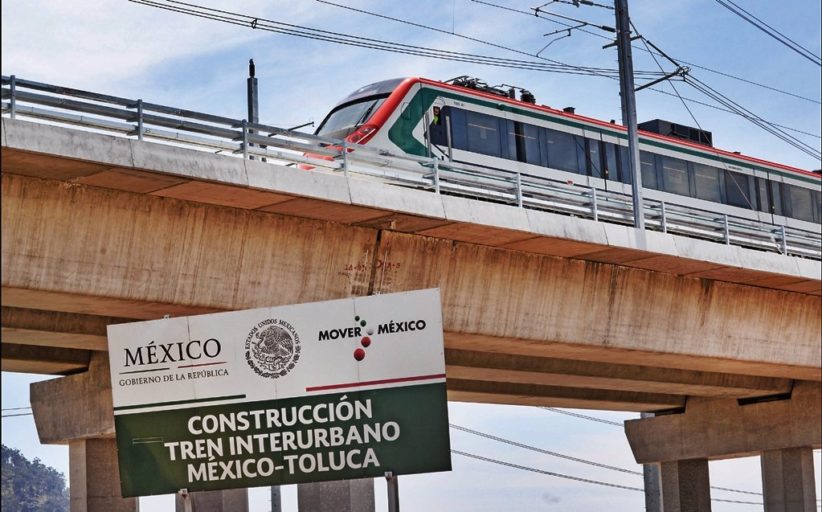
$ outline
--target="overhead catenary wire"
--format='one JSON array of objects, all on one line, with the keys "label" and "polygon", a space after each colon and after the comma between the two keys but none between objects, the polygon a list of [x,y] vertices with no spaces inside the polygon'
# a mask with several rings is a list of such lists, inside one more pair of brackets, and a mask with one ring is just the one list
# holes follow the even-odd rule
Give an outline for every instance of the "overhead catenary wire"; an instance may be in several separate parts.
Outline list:
[{"label": "overhead catenary wire", "polygon": [[785,131],[775,126],[729,98],[701,81],[691,76],[685,76],[684,81],[713,100],[734,111],[744,118],[783,141],[817,160],[822,160],[822,152],[815,148],[786,133]]},{"label": "overhead catenary wire", "polygon": [[[579,67],[544,57],[536,55],[517,49],[472,37],[458,34],[426,25],[366,10],[343,5],[326,0],[315,0],[318,2],[379,18],[388,20],[449,35],[520,54],[539,58],[557,64],[589,71],[594,70],[605,71],[601,68]],[[700,127],[689,107],[684,102],[686,101],[729,113],[739,115],[736,111],[681,96],[672,83],[671,84],[677,94],[673,94],[659,89],[651,89],[660,93],[677,97],[683,104],[696,124]],[[822,136],[782,125],[770,123],[777,127],[814,137],[822,139]],[[600,74],[600,76],[617,80],[617,78]],[[648,49],[652,56],[664,54],[658,54]],[[482,3],[487,3],[477,0],[473,0]],[[666,58],[672,59],[666,55]],[[516,11],[526,13],[524,11]]]},{"label": "overhead catenary wire", "polygon": [[[299,26],[206,7],[174,0],[165,0],[166,4],[152,0],[128,0],[135,3],[211,20],[288,35],[366,48],[424,57],[500,67],[580,75],[603,76],[616,80],[617,70],[610,70],[606,73],[600,69],[573,67],[543,62],[525,61],[442,50],[390,42]],[[652,76],[659,76],[654,72],[644,72]],[[732,113],[740,115],[738,111],[731,109]]]},{"label": "overhead catenary wire", "polygon": [[555,64],[572,68],[589,71],[595,70],[604,73],[611,73],[613,70],[605,68],[596,68],[577,66],[541,56],[537,55],[521,50],[485,40],[451,32],[434,27],[390,16],[336,3],[326,0],[316,0],[317,2],[349,10],[355,12],[412,26],[449,35],[488,46],[500,49],[531,57],[535,57]]},{"label": "overhead catenary wire", "polygon": [[[689,107],[678,91],[672,79],[668,79],[667,81],[691,118],[697,126],[701,133],[703,131],[702,127]],[[661,64],[658,60],[655,53],[650,50],[649,45],[653,44],[640,35],[640,39],[646,47],[655,62],[661,71],[665,71],[664,70]],[[679,68],[681,68],[680,64],[660,50],[658,48],[659,53],[666,57],[670,61]],[[639,33],[632,21],[629,21],[631,27],[636,34],[640,34]]]},{"label": "overhead catenary wire", "polygon": [[[573,67],[569,65],[535,61],[528,61],[451,51],[406,44],[311,28],[198,5],[174,0],[128,0],[135,3],[188,15],[258,30],[364,48],[424,57],[500,67],[581,75],[596,75],[609,74],[615,76],[619,70],[611,69]],[[647,76],[658,76],[657,72],[642,72]]]},{"label": "overhead catenary wire", "polygon": [[822,58],[821,58],[772,27],[741,7],[736,4],[731,0],[714,0],[719,4],[774,39],[804,58],[821,67],[822,67]]},{"label": "overhead catenary wire", "polygon": [[[678,58],[676,58],[677,61],[690,67],[700,69],[749,84],[806,101],[818,104],[822,104],[820,100],[803,96],[795,93],[761,83],[722,71],[717,70]],[[534,17],[533,13],[526,11],[497,4],[483,0],[470,0],[473,2],[496,8],[513,12],[532,17]],[[612,41],[611,38],[601,33],[579,28],[577,31],[606,40]],[[567,27],[573,27],[570,24],[553,19],[545,18],[540,18],[556,24]],[[649,51],[641,46],[632,45],[632,48],[642,51]],[[651,89],[660,92],[664,92],[657,89]],[[697,103],[695,100],[689,100]]]},{"label": "overhead catenary wire", "polygon": [[[669,79],[668,82],[685,108],[700,131],[702,131],[702,126],[696,118],[691,110],[682,98],[672,80]],[[657,52],[662,55],[677,67],[680,67],[679,63],[669,56],[655,45],[641,36],[642,43],[648,46],[649,44],[655,48]],[[730,181],[735,185],[738,191],[748,205],[752,210],[756,209],[748,198],[748,196],[736,180],[732,179]],[[662,66],[657,59],[655,54],[648,49],[654,61],[661,71],[663,71]],[[631,26],[635,33],[639,34],[639,32],[634,25],[632,21]]]},{"label": "overhead catenary wire", "polygon": [[[724,108],[700,102],[656,88],[650,86],[650,90],[679,98],[679,99],[704,105],[742,117],[753,122],[773,135],[799,150],[818,160],[815,149],[785,132],[787,130],[812,136],[816,138],[822,138],[818,135],[787,127],[770,122],[751,112],[746,109],[735,106],[733,101],[728,99],[718,99],[722,96],[716,96],[706,92],[698,87],[695,88],[724,107]],[[484,0],[471,0],[474,2],[522,14],[531,15],[525,11],[495,4]],[[671,59],[667,55],[659,54],[659,55]],[[687,82],[686,77],[682,80]]]}]

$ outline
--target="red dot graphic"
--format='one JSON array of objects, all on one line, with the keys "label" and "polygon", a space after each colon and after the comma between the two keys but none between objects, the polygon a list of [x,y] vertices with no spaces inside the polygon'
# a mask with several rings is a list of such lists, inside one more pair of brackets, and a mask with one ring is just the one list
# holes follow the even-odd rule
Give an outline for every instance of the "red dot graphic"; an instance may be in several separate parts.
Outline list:
[{"label": "red dot graphic", "polygon": [[358,361],[360,361],[364,359],[365,355],[365,351],[361,348],[357,348],[354,352],[354,358]]},{"label": "red dot graphic", "polygon": [[361,343],[363,347],[369,347],[371,343],[371,341],[370,337],[367,336],[362,338]]}]

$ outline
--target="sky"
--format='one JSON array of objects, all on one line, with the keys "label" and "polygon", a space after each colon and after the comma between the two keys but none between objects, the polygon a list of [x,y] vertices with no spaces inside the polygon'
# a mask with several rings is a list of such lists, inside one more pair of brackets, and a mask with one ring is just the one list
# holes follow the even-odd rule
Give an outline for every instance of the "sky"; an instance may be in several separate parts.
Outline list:
[{"label": "sky", "polygon": [[[540,103],[560,108],[574,105],[578,114],[621,121],[618,81],[602,77],[532,71],[424,58],[339,45],[191,17],[123,0],[3,0],[2,5],[2,74],[236,118],[246,117],[247,59],[254,58],[259,85],[260,121],[283,128],[321,120],[337,101],[365,84],[404,75],[444,80],[463,75],[477,76],[492,85],[509,84],[529,89]],[[336,0],[339,4],[411,22],[417,26],[368,15],[316,0],[249,0],[241,3],[202,0],[197,3],[259,18],[404,44],[511,59],[535,61],[534,57],[498,48],[502,45],[533,56],[545,47],[540,56],[573,65],[615,69],[616,49],[601,49],[612,35],[595,27],[614,24],[612,10],[597,6],[548,5],[544,10],[591,23],[586,29],[597,36],[574,29],[570,37],[544,36],[561,28],[555,22],[470,0],[414,1]],[[765,119],[796,131],[788,132],[820,151],[820,68],[750,25],[713,0],[667,1],[629,0],[635,30],[690,70],[690,74]],[[617,512],[642,510],[642,493],[590,485],[454,456],[453,472],[401,477],[401,501],[405,510],[584,510],[596,507]],[[586,459],[637,470],[623,433],[615,426],[565,416],[536,408],[451,403],[451,423]],[[660,118],[709,130],[717,147],[805,169],[820,169],[820,162],[738,116],[692,102],[686,110],[669,83],[655,87],[669,94],[646,89],[637,93],[638,121]],[[640,487],[637,477],[574,463],[452,431],[453,448],[549,471]],[[819,56],[822,6],[818,0],[762,1],[744,2],[744,8]],[[67,448],[39,445],[30,416],[2,418],[2,441],[68,474]],[[758,459],[711,462],[712,484],[749,490],[761,490]],[[3,409],[28,406],[28,383],[37,377],[3,373]],[[634,49],[635,71],[659,71],[656,63],[642,49]],[[482,0],[523,12],[544,2],[524,0]],[[688,84],[676,81],[677,92],[684,98],[714,103]],[[251,490],[251,512],[268,511],[266,490]],[[170,498],[143,499],[143,510],[173,510]],[[292,485],[283,489],[284,511],[296,510],[296,489]],[[757,506],[714,503],[715,512],[761,510]],[[619,422],[636,414],[595,411],[589,414]],[[377,510],[385,510],[385,482],[376,481]],[[665,72],[673,71],[673,63],[659,60]],[[819,479],[819,451],[814,455]],[[716,492],[715,497],[740,498]]]}]

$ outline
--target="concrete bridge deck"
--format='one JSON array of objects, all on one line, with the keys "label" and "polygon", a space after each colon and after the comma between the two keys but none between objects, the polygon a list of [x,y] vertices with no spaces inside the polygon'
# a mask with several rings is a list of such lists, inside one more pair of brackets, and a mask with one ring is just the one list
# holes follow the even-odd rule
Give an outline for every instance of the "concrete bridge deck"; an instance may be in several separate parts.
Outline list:
[{"label": "concrete bridge deck", "polygon": [[457,400],[649,411],[682,407],[688,397],[739,398],[788,393],[796,380],[822,381],[822,319],[820,262],[564,216],[394,186],[335,173],[308,172],[251,160],[17,120],[2,119],[2,369],[64,375],[87,370],[92,354],[106,350],[105,324],[133,320],[312,301],[430,287],[442,288],[449,394]]}]

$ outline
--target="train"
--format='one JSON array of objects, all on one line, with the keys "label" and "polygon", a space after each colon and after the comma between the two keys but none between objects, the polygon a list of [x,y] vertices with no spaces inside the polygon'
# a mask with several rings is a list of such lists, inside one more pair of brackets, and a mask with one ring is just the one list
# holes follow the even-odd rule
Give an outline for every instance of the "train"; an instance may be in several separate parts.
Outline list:
[{"label": "train", "polygon": [[[490,86],[480,79],[464,76],[445,81],[414,77],[386,80],[361,87],[338,102],[318,126],[315,134],[398,153],[434,158],[551,179],[630,195],[632,174],[629,170],[627,129],[618,124],[578,115],[573,108],[558,109],[537,104],[533,94],[522,88]],[[643,197],[678,205],[816,233],[820,231],[822,199],[822,174],[772,162],[713,147],[711,132],[657,119],[639,125],[640,166]]]}]

